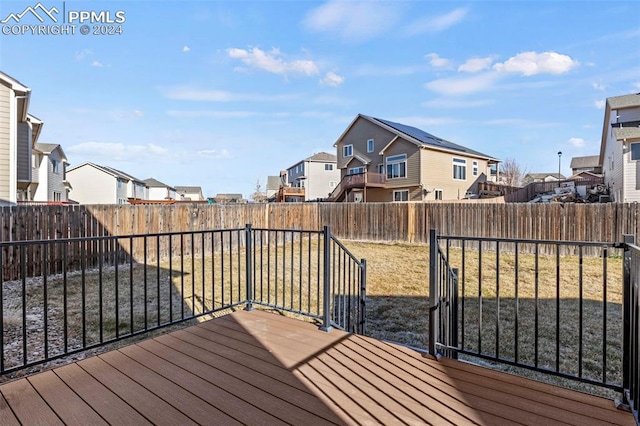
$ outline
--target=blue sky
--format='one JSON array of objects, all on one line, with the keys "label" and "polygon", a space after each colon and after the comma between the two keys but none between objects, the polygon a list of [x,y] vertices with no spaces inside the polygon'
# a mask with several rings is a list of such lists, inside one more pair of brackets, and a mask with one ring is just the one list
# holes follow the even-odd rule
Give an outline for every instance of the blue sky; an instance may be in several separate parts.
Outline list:
[{"label": "blue sky", "polygon": [[[206,196],[230,192],[251,195],[258,179],[264,188],[266,178],[319,151],[335,152],[334,142],[358,113],[412,125],[440,137],[502,159],[513,158],[528,172],[555,172],[558,168],[558,151],[562,151],[562,172],[568,175],[571,156],[598,155],[606,97],[640,92],[640,2],[636,1],[414,1],[282,1],[109,1],[41,1],[47,11],[56,6],[58,23],[72,11],[107,12],[111,21],[122,11],[121,35],[80,35],[78,21],[75,35],[10,34],[12,27],[0,33],[0,69],[32,89],[31,113],[45,122],[40,142],[62,144],[72,167],[88,161],[114,167],[142,179],[153,177],[172,186],[201,185]],[[0,21],[39,3],[1,0]],[[19,24],[40,24],[32,15],[24,15]],[[1,25],[16,25],[15,18]]]}]

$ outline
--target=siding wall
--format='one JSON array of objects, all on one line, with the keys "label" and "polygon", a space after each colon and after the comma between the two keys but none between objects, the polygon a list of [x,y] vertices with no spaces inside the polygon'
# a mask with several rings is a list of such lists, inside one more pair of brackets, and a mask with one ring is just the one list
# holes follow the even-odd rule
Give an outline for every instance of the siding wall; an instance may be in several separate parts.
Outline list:
[{"label": "siding wall", "polygon": [[[625,162],[623,150],[623,143],[616,140],[611,129],[611,123],[615,123],[618,112],[612,109],[610,116],[610,121],[607,125],[607,136],[603,161],[603,171],[605,178],[605,185],[609,186],[614,201],[619,202],[623,202],[625,197],[624,191],[625,185]],[[635,170],[633,184],[635,185]]]},{"label": "siding wall", "polygon": [[[423,149],[421,160],[424,186],[429,192],[426,196],[426,200],[435,200],[435,189],[443,191],[443,200],[455,200],[464,198],[468,190],[477,194],[477,186],[478,182],[486,181],[486,174],[482,172],[488,170],[488,164],[486,160],[472,158],[461,155],[457,155],[425,149]],[[466,180],[453,180],[453,159],[455,158],[466,159]],[[478,176],[473,176],[473,161],[478,161]]]},{"label": "siding wall", "polygon": [[4,203],[8,203],[11,198],[10,193],[15,192],[15,188],[10,188],[10,172],[11,168],[10,161],[10,118],[11,90],[0,82],[0,206]]},{"label": "siding wall", "polygon": [[31,164],[32,142],[31,125],[26,122],[20,122],[17,126],[17,178],[18,182],[31,182]]},{"label": "siding wall", "polygon": [[[353,153],[360,155],[371,160],[369,172],[377,172],[377,165],[382,163],[382,157],[379,153],[396,135],[374,124],[363,118],[358,118],[351,129],[337,146],[338,168],[342,170],[342,177],[348,172],[344,168],[351,157],[343,157],[343,145],[353,145]],[[367,140],[374,139],[374,151],[367,154]]]},{"label": "siding wall", "polygon": [[67,172],[67,178],[71,184],[72,188],[69,198],[82,204],[117,204],[119,197],[125,201],[127,197],[127,189],[125,183],[118,191],[116,178],[103,172],[97,170],[89,165],[85,165]]},{"label": "siding wall", "polygon": [[[305,171],[307,177],[305,181],[305,200],[310,200],[325,199],[331,193],[330,182],[332,181],[337,183],[340,179],[340,172],[336,167],[336,163],[315,162],[305,162]],[[333,170],[325,170],[325,164],[333,164]]]},{"label": "siding wall", "polygon": [[614,118],[617,114],[619,117],[616,121],[621,123],[633,121],[640,121],[640,107],[630,108],[615,111],[618,113],[612,115]]},{"label": "siding wall", "polygon": [[385,158],[396,155],[407,154],[407,174],[406,178],[397,178],[387,180],[387,187],[395,189],[420,185],[421,170],[420,169],[420,149],[414,144],[402,139],[397,139],[384,153]]}]

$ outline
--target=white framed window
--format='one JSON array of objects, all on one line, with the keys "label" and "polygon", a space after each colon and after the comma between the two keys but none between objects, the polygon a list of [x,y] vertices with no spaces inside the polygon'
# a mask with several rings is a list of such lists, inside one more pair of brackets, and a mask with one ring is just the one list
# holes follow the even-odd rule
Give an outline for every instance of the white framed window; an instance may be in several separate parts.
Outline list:
[{"label": "white framed window", "polygon": [[59,173],[59,161],[55,160],[51,160],[52,165],[52,169],[53,173]]},{"label": "white framed window", "polygon": [[368,139],[367,142],[367,152],[370,153],[374,151],[374,139]]},{"label": "white framed window", "polygon": [[473,161],[472,166],[473,177],[478,175],[478,161]]},{"label": "white framed window", "polygon": [[434,192],[436,201],[437,200],[442,200],[443,198],[443,191],[440,189],[435,189]]},{"label": "white framed window", "polygon": [[327,164],[329,163],[325,164],[325,171],[330,171],[334,170],[334,165],[332,164]]},{"label": "white framed window", "polygon": [[343,157],[352,157],[353,155],[353,145],[350,144],[348,145],[343,146]]},{"label": "white framed window", "polygon": [[407,190],[394,190],[393,193],[393,201],[396,202],[402,202],[409,201],[409,191]]},{"label": "white framed window", "polygon": [[56,191],[53,191],[53,201],[61,201],[61,193]]},{"label": "white framed window", "polygon": [[465,159],[453,158],[453,179],[456,180],[466,180],[466,161]]},{"label": "white framed window", "polygon": [[361,167],[350,168],[349,170],[349,174],[352,175],[357,174],[361,174],[365,172],[365,168],[361,166]]},{"label": "white framed window", "polygon": [[407,157],[405,153],[400,155],[392,156],[386,158],[386,171],[387,179],[406,178],[406,163]]},{"label": "white framed window", "polygon": [[640,160],[640,143],[631,143],[630,145],[631,159],[633,161]]}]

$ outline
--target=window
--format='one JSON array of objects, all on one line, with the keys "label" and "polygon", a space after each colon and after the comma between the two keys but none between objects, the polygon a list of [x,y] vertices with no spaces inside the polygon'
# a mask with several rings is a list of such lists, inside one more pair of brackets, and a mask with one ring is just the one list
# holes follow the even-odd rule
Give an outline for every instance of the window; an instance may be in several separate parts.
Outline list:
[{"label": "window", "polygon": [[396,202],[408,201],[409,199],[409,191],[407,190],[394,190],[393,193],[393,201]]},{"label": "window", "polygon": [[345,145],[343,148],[343,157],[349,157],[353,156],[353,145],[349,144],[351,145]]},{"label": "window", "polygon": [[61,193],[59,192],[53,191],[53,201],[61,201]]},{"label": "window", "polygon": [[121,180],[117,180],[117,186],[118,188],[122,188],[123,186],[123,182]]},{"label": "window", "polygon": [[478,163],[477,161],[473,161],[473,175],[476,176],[478,175]]},{"label": "window", "polygon": [[453,158],[453,179],[456,180],[466,180],[466,160],[463,159]]},{"label": "window", "polygon": [[55,160],[51,160],[52,164],[52,167],[53,173],[59,173],[59,161]]},{"label": "window", "polygon": [[439,189],[435,189],[434,191],[435,195],[435,199],[438,200],[442,200],[443,198],[443,191]]},{"label": "window", "polygon": [[374,139],[369,139],[367,142],[367,152],[370,153],[374,151]]},{"label": "window", "polygon": [[349,174],[352,175],[357,174],[361,174],[365,172],[365,168],[363,167],[356,167],[354,168],[350,168],[349,170]]},{"label": "window", "polygon": [[378,173],[383,174],[384,172],[384,164],[379,164],[377,168],[378,172]]},{"label": "window", "polygon": [[337,185],[337,182],[335,181],[330,181],[329,183],[329,187],[330,189],[334,189]]},{"label": "window", "polygon": [[325,164],[325,171],[332,171],[334,169],[334,165],[332,164]]},{"label": "window", "polygon": [[402,178],[406,178],[406,153],[405,154],[387,157],[386,161],[387,179]]},{"label": "window", "polygon": [[630,144],[631,156],[631,160],[640,160],[640,143],[632,143]]}]

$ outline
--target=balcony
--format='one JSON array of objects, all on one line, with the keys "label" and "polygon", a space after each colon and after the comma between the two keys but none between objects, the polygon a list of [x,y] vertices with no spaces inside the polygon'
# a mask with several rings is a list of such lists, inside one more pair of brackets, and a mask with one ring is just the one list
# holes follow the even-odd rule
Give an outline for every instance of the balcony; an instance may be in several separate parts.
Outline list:
[{"label": "balcony", "polygon": [[305,195],[305,187],[294,187],[286,186],[280,188],[277,194],[276,201],[279,202],[286,202],[288,197],[293,197],[302,198],[304,201]]},{"label": "balcony", "polygon": [[386,187],[386,176],[380,173],[365,172],[363,173],[345,175],[340,182],[329,196],[327,201],[339,201],[345,197],[347,192],[352,189],[377,188],[382,188]]}]

